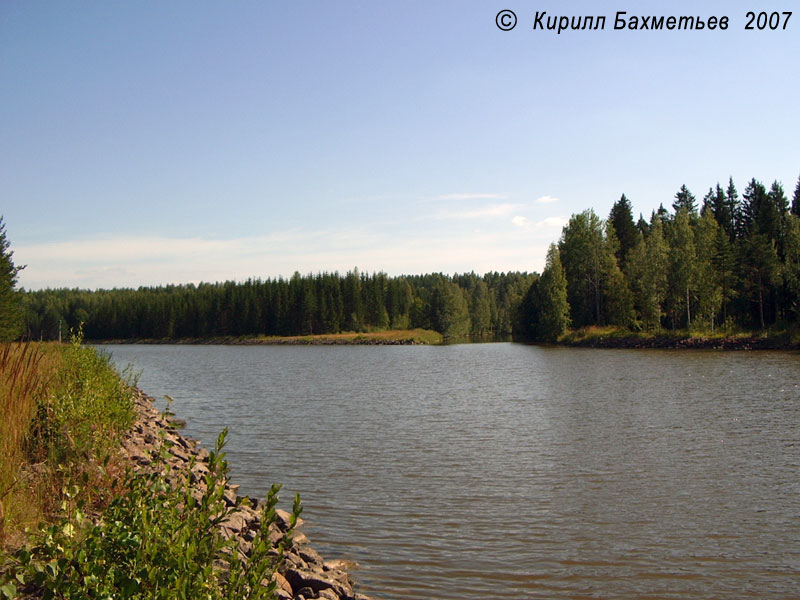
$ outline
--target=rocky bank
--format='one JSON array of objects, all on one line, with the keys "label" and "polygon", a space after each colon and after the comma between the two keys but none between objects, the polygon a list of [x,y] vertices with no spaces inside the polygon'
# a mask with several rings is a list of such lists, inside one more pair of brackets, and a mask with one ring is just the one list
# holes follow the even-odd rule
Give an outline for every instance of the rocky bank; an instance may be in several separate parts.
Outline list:
[{"label": "rocky bank", "polygon": [[[182,474],[190,478],[194,485],[203,486],[203,475],[208,472],[209,452],[197,442],[181,435],[172,422],[166,419],[155,407],[152,398],[139,391],[136,400],[137,421],[124,439],[122,451],[136,470],[148,470],[155,466],[162,437],[169,443],[167,462],[178,478]],[[295,530],[290,548],[286,551],[284,565],[275,576],[280,600],[372,600],[366,596],[355,591],[353,582],[346,571],[347,562],[339,560],[326,560],[312,547],[304,534]],[[260,501],[248,497],[244,503],[238,502],[238,486],[226,481],[226,502],[231,506],[240,505],[238,512],[221,526],[225,538],[237,538],[241,557],[250,557],[252,542],[260,525]],[[278,509],[278,521],[270,535],[270,539],[279,540],[289,525],[289,513]]]}]

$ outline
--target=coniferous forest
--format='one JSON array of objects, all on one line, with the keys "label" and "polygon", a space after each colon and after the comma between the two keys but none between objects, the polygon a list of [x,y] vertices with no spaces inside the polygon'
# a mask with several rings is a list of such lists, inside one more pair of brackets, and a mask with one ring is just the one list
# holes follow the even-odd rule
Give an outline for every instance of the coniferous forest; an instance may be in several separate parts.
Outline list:
[{"label": "coniferous forest", "polygon": [[83,324],[86,339],[165,339],[263,335],[299,335],[393,329],[422,328],[437,330],[447,337],[515,337],[554,341],[567,329],[609,324],[637,331],[682,330],[691,331],[789,329],[800,323],[800,179],[791,200],[777,181],[768,188],[753,178],[740,194],[731,178],[725,187],[717,183],[700,201],[684,185],[676,192],[670,211],[662,205],[647,218],[634,219],[631,201],[623,194],[604,221],[592,209],[573,215],[548,253],[543,273],[436,274],[390,277],[383,273],[320,273],[273,279],[90,291],[64,289],[23,292],[25,335],[35,339],[55,339],[60,321],[65,329]]}]

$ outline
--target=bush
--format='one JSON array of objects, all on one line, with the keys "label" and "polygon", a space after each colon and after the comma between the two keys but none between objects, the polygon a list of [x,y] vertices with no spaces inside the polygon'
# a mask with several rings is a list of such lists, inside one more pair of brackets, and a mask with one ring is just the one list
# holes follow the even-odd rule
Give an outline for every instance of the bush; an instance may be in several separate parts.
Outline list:
[{"label": "bush", "polygon": [[77,485],[66,491],[65,507],[67,516],[43,531],[32,545],[14,553],[0,577],[0,597],[14,598],[21,594],[45,598],[204,599],[274,598],[276,586],[272,576],[280,565],[302,508],[296,496],[288,528],[279,540],[270,542],[270,527],[277,522],[276,507],[280,486],[273,486],[260,513],[260,526],[253,539],[250,558],[246,561],[240,556],[237,539],[225,539],[220,526],[241,510],[241,504],[227,505],[225,495],[227,467],[222,450],[227,432],[222,432],[210,457],[204,486],[193,485],[187,476],[179,476],[177,486],[165,459],[169,443],[162,441],[160,467],[148,474],[128,470],[122,485],[125,493],[114,498],[100,520],[94,521],[87,517],[83,501],[71,502],[80,494]]}]

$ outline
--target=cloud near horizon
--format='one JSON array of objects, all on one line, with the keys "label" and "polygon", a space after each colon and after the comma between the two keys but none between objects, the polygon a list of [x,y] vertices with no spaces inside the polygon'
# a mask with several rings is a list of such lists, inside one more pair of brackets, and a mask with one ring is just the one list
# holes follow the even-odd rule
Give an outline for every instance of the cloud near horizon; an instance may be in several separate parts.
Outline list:
[{"label": "cloud near horizon", "polygon": [[[101,237],[37,244],[21,245],[15,248],[15,260],[29,266],[20,273],[20,286],[30,290],[61,287],[97,289],[224,281],[229,280],[243,281],[249,278],[291,277],[292,273],[345,272],[355,267],[367,272],[383,271],[391,275],[410,274],[541,270],[552,235],[545,230],[532,234],[530,228],[516,228],[486,231],[466,231],[462,229],[445,229],[432,236],[429,232],[402,235],[359,228],[348,230],[291,231],[255,237],[225,239],[179,238],[148,236]],[[509,209],[504,208],[494,211],[508,217]]]}]

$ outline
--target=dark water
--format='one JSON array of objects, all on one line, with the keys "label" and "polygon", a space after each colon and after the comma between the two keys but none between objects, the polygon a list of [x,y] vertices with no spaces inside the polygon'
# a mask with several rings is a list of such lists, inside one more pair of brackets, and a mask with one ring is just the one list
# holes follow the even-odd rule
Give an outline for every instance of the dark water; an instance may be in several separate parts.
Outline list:
[{"label": "dark water", "polygon": [[172,395],[176,414],[188,421],[186,433],[210,446],[223,426],[230,428],[229,458],[242,492],[262,496],[272,482],[283,482],[286,500],[299,491],[305,506],[306,532],[325,557],[352,559],[361,565],[353,574],[364,592],[385,599],[594,598],[800,598],[800,355],[793,353],[741,353],[543,348],[508,343],[432,347],[108,346],[118,364],[132,363],[142,372],[139,383],[152,396]]}]

